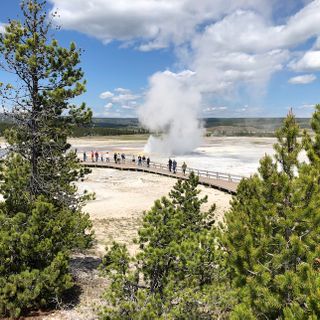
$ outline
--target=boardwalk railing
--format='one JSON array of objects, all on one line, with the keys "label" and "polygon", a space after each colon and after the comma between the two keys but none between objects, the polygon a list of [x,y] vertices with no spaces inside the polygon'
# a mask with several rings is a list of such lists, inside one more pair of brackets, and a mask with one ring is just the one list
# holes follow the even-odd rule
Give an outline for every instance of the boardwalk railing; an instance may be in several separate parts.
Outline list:
[{"label": "boardwalk railing", "polygon": [[[186,172],[187,174],[193,172],[200,177],[204,177],[212,179],[222,180],[235,182],[239,182],[246,177],[239,175],[219,172],[201,169],[192,168],[187,167]],[[168,165],[156,162],[151,162],[149,167],[162,170],[169,170]],[[183,171],[181,166],[177,166],[177,170],[176,168],[177,173],[182,173]]]},{"label": "boardwalk railing", "polygon": [[[218,172],[209,170],[186,167],[186,174],[193,172],[200,177],[212,179],[221,180],[239,183],[245,177],[240,175]],[[168,164],[164,164],[159,162],[150,162],[150,168],[162,170],[168,170]],[[0,159],[4,158],[8,154],[9,150],[5,148],[0,149]],[[138,162],[131,162],[130,160],[126,160],[125,163],[123,161],[122,164],[130,165],[139,167]],[[176,172],[179,173],[183,173],[182,167],[177,165]],[[92,162],[87,159],[86,163],[103,163],[107,164],[108,162],[102,162],[100,161],[96,162]],[[141,166],[145,167],[147,166],[146,162],[142,162]],[[111,160],[109,163],[112,163]]]},{"label": "boardwalk railing", "polygon": [[139,163],[130,161],[124,161],[115,163],[114,161],[95,161],[85,161],[87,162],[82,162],[84,166],[95,168],[105,168],[121,170],[136,171],[150,173],[182,179],[188,179],[189,172],[193,172],[199,176],[199,184],[215,188],[232,194],[236,194],[237,187],[240,181],[244,177],[237,175],[230,174],[217,172],[208,170],[203,170],[192,168],[187,168],[184,175],[181,165],[176,167],[176,172],[170,171],[167,165],[162,163],[155,162],[151,162],[148,167],[146,162]]},{"label": "boardwalk railing", "polygon": [[[193,171],[197,176],[210,179],[220,180],[233,182],[238,183],[244,178],[244,176],[228,173],[224,173],[220,172],[194,168],[190,167],[186,167],[186,173],[187,175]],[[103,164],[107,165],[108,163],[112,165],[112,164],[122,166],[120,165],[140,168],[148,168],[146,162],[141,162],[141,166],[137,161],[133,162],[129,160],[122,161],[117,164],[110,160],[110,162],[103,162],[99,161],[97,162],[93,162],[88,160],[84,163],[90,164],[94,167],[94,164]],[[159,162],[150,162],[149,169],[154,169],[162,171],[169,171],[168,164],[164,164]],[[176,166],[176,173],[183,174],[182,166]]]}]

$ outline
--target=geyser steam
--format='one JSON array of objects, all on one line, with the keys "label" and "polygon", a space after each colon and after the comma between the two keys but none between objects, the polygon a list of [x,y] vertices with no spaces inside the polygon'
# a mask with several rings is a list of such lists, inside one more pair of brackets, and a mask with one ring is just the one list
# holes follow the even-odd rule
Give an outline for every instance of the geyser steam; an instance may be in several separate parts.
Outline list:
[{"label": "geyser steam", "polygon": [[201,123],[198,119],[201,101],[201,94],[192,84],[194,73],[190,71],[185,71],[177,74],[167,71],[163,72],[157,73],[152,76],[150,80],[150,88],[146,96],[145,103],[139,108],[138,113],[140,122],[148,129],[162,134],[160,137],[151,135],[145,147],[146,152],[153,152],[171,155],[183,154],[192,151],[200,144],[203,134],[203,129]]}]

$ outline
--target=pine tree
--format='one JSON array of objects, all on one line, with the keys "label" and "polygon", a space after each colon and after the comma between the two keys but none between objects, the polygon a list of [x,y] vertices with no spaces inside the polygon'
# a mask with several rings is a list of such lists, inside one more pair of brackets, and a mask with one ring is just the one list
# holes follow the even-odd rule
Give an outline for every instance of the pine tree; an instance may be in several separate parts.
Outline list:
[{"label": "pine tree", "polygon": [[4,58],[1,67],[16,76],[16,84],[0,84],[0,95],[7,115],[17,124],[5,135],[12,151],[19,154],[30,163],[30,170],[28,186],[28,192],[35,196],[43,194],[55,201],[60,203],[77,207],[79,199],[75,195],[76,189],[72,183],[86,173],[81,168],[73,152],[67,152],[71,145],[66,141],[75,126],[87,123],[91,118],[91,111],[83,104],[79,107],[70,104],[69,100],[85,92],[85,81],[81,81],[83,74],[82,69],[78,67],[81,51],[77,50],[73,42],[68,49],[59,46],[57,41],[50,36],[52,25],[44,10],[45,2],[39,3],[35,0],[22,1],[21,7],[24,19],[23,21],[9,21],[4,34],[0,34],[0,53]]},{"label": "pine tree", "polygon": [[9,21],[4,34],[0,35],[0,53],[3,58],[2,67],[16,76],[15,85],[7,84],[0,84],[0,94],[7,115],[13,119],[15,126],[5,134],[10,147],[10,153],[1,168],[1,184],[0,189],[5,201],[0,203],[0,315],[9,315],[15,318],[37,308],[52,306],[60,300],[64,292],[74,285],[69,270],[69,257],[72,251],[87,248],[92,244],[91,222],[88,215],[82,212],[82,205],[89,195],[78,195],[75,182],[87,172],[81,166],[74,152],[70,152],[67,138],[74,126],[90,121],[91,112],[84,104],[78,107],[69,104],[69,100],[81,94],[85,89],[85,82],[81,82],[83,74],[78,66],[80,53],[73,44],[67,49],[60,47],[55,39],[50,39],[49,33],[52,27],[44,10],[46,2],[40,3],[35,0],[22,1],[23,21]]},{"label": "pine tree", "polygon": [[278,141],[275,145],[275,157],[265,156],[260,162],[259,174],[255,174],[250,178],[242,181],[232,202],[232,208],[226,215],[224,231],[221,237],[223,246],[226,253],[229,276],[233,285],[238,291],[238,304],[234,309],[231,315],[231,319],[255,318],[260,319],[317,319],[320,315],[320,294],[318,289],[320,282],[318,257],[320,253],[320,210],[318,206],[320,194],[319,189],[319,167],[315,166],[317,146],[320,136],[315,129],[320,127],[319,107],[313,117],[312,123],[315,134],[314,141],[305,133],[304,145],[308,146],[309,163],[299,161],[298,157],[302,149],[302,143],[298,140],[299,128],[292,112],[289,113],[282,126],[276,133]]},{"label": "pine tree", "polygon": [[[223,313],[229,302],[223,293],[225,288],[218,271],[219,259],[216,248],[216,230],[214,224],[213,208],[207,212],[201,212],[201,205],[207,201],[206,197],[199,199],[199,190],[197,190],[198,178],[192,173],[188,181],[179,180],[170,193],[168,198],[164,197],[156,201],[152,209],[144,214],[142,225],[138,232],[138,242],[141,251],[135,257],[130,258],[124,245],[115,244],[107,253],[103,261],[102,269],[112,280],[110,289],[105,293],[105,297],[112,306],[104,309],[101,319],[210,319],[214,314]],[[214,286],[215,292],[211,292]],[[210,299],[214,299],[214,305]]]}]

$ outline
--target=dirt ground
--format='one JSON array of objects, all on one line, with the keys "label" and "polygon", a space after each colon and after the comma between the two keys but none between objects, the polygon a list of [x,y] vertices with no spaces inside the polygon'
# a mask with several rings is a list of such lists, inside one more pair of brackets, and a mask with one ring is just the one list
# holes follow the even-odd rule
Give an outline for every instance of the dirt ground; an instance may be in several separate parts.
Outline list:
[{"label": "dirt ground", "polygon": [[[80,191],[87,190],[96,194],[96,199],[88,203],[84,209],[90,214],[93,223],[96,239],[96,243],[94,247],[84,254],[74,256],[72,262],[72,271],[78,284],[78,299],[69,305],[62,305],[61,310],[45,315],[36,317],[36,319],[55,320],[91,320],[98,319],[99,308],[105,303],[101,297],[108,284],[108,280],[100,276],[97,268],[105,252],[105,247],[111,245],[115,241],[127,244],[130,253],[134,254],[137,249],[133,241],[136,236],[143,212],[150,209],[156,199],[168,194],[176,180],[171,178],[144,173],[121,171],[106,169],[94,169],[79,186]],[[204,211],[215,202],[217,206],[216,214],[218,219],[222,219],[224,213],[229,207],[230,195],[214,189],[199,186],[202,195],[208,195],[208,203],[203,207]]]}]

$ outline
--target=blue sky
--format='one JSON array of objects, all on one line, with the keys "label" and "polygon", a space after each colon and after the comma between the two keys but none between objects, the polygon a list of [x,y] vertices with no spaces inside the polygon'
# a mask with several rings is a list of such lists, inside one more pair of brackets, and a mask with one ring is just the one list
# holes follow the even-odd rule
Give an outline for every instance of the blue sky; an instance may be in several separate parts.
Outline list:
[{"label": "blue sky", "polygon": [[[320,1],[296,0],[232,0],[228,1],[216,0],[159,0],[50,0],[47,6],[49,11],[56,8],[60,15],[58,22],[62,28],[55,36],[64,47],[73,41],[84,50],[81,63],[88,83],[86,93],[75,102],[85,101],[93,110],[96,116],[111,117],[134,117],[150,110],[154,116],[168,111],[167,105],[181,113],[187,112],[184,108],[186,95],[192,101],[194,110],[199,116],[212,117],[285,116],[291,106],[298,116],[310,116],[315,103],[320,102],[319,78],[320,74]],[[16,18],[20,11],[18,0],[3,1],[0,13],[0,24],[6,23],[9,18]],[[4,82],[11,77],[0,71],[0,81]]]}]

